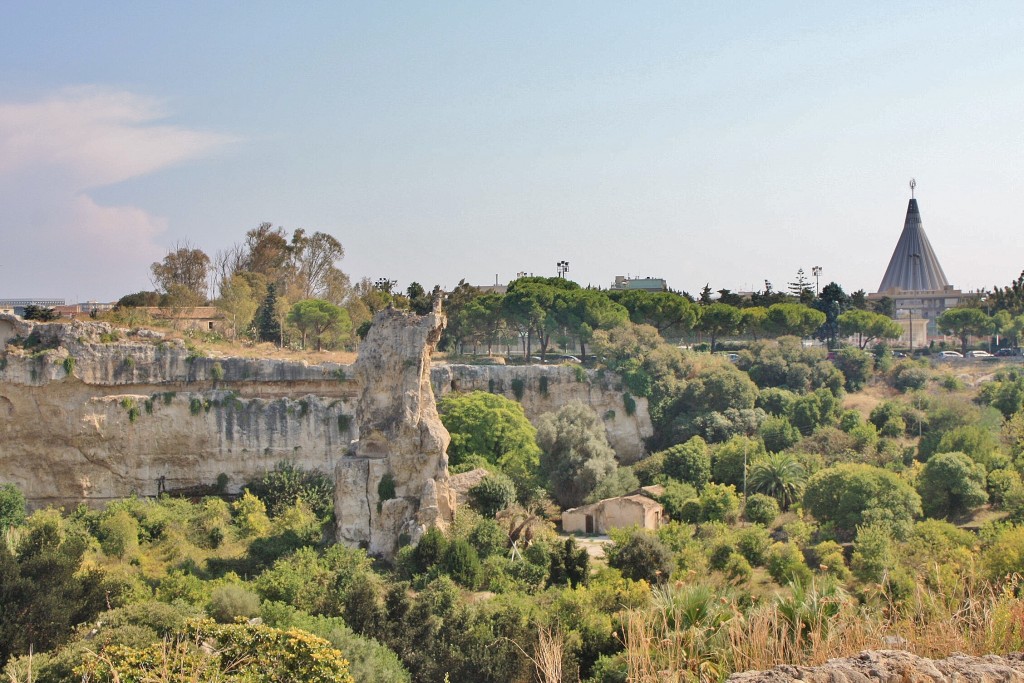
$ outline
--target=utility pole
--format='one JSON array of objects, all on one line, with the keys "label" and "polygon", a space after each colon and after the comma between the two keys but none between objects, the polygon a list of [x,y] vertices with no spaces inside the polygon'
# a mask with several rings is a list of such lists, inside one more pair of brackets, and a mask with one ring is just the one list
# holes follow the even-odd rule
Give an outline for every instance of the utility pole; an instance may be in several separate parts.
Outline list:
[{"label": "utility pole", "polygon": [[815,292],[816,298],[819,294],[819,282],[820,276],[823,270],[821,266],[812,266],[812,273],[816,280],[816,285]]}]

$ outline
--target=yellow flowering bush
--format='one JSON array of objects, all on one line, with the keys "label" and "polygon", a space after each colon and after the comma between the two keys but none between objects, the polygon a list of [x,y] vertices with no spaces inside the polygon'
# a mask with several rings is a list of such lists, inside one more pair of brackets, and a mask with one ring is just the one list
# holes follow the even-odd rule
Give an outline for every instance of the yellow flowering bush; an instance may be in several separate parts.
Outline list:
[{"label": "yellow flowering bush", "polygon": [[190,623],[185,629],[162,642],[139,648],[112,646],[90,655],[76,670],[76,674],[89,683],[283,683],[297,681],[308,683],[354,683],[347,659],[324,639],[298,629],[282,630],[259,624],[218,625],[208,619]]}]

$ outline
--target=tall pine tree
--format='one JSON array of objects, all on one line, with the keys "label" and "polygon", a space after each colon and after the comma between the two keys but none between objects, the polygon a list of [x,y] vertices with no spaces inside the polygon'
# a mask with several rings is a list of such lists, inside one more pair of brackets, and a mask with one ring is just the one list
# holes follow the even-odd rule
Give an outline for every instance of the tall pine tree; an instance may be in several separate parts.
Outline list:
[{"label": "tall pine tree", "polygon": [[272,342],[280,345],[281,339],[281,326],[277,314],[277,305],[276,284],[269,284],[267,290],[267,295],[257,312],[255,323],[257,340],[265,342]]}]

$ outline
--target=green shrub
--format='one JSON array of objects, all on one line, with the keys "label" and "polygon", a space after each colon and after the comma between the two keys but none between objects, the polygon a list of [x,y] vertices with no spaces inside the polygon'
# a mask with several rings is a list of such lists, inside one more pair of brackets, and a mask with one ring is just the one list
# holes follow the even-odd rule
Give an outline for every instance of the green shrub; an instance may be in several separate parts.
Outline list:
[{"label": "green shrub", "polygon": [[410,553],[410,571],[415,574],[424,574],[440,561],[448,546],[448,540],[438,528],[432,527],[425,532],[417,544]]},{"label": "green shrub", "polygon": [[685,443],[674,446],[664,451],[664,471],[669,477],[691,485],[700,492],[711,478],[711,458],[707,444],[701,437],[695,436]]},{"label": "green shrub", "polygon": [[441,558],[441,566],[445,574],[461,585],[472,590],[478,587],[482,579],[482,566],[477,552],[466,540],[457,539],[448,544]]},{"label": "green shrub", "polygon": [[735,523],[738,517],[739,499],[733,486],[711,483],[700,492],[699,499],[701,506],[702,521],[719,521],[727,523]]},{"label": "green shrub", "polygon": [[105,555],[121,559],[133,556],[138,549],[139,525],[135,517],[123,509],[119,509],[104,517],[99,525],[100,545]]},{"label": "green shrub", "polygon": [[659,584],[668,580],[672,569],[673,559],[671,551],[651,532],[634,528],[611,534],[615,542],[607,549],[608,565],[619,570],[625,578],[637,581],[644,580],[652,584]]},{"label": "green shrub", "polygon": [[492,518],[499,512],[509,507],[516,499],[516,489],[512,480],[502,473],[490,473],[468,491],[468,496],[473,507],[485,517]]},{"label": "green shrub", "polygon": [[657,483],[663,479],[665,456],[665,452],[661,451],[647,457],[633,465],[633,470],[638,479],[643,486],[648,486]]},{"label": "green shrub", "polygon": [[772,543],[771,536],[767,529],[761,526],[752,526],[740,530],[736,535],[735,545],[737,550],[751,565],[760,566],[766,562],[768,551]]},{"label": "green shrub", "polygon": [[760,426],[759,432],[766,449],[770,452],[779,452],[794,446],[800,439],[800,432],[785,416],[768,417]]},{"label": "green shrub", "polygon": [[[318,519],[324,521],[333,517],[334,507],[334,482],[333,478],[317,470],[305,470],[288,461],[280,461],[273,470],[266,473],[260,478],[248,483],[246,488],[266,504],[267,510],[271,518],[279,516],[300,499],[307,504]],[[394,496],[393,487],[390,496]]]},{"label": "green shrub", "polygon": [[504,556],[509,545],[508,533],[496,520],[485,518],[476,523],[470,531],[467,537],[468,541],[477,552],[479,557],[485,559],[493,555]]},{"label": "green shrub", "polygon": [[73,375],[76,363],[76,359],[72,356],[68,355],[63,361],[62,364],[63,368],[68,376]]},{"label": "green shrub", "polygon": [[987,502],[988,496],[985,486],[985,475],[984,468],[962,453],[937,453],[926,462],[917,481],[917,490],[921,497],[923,511],[928,517],[944,518],[963,514]]},{"label": "green shrub", "polygon": [[624,408],[627,416],[633,416],[636,411],[636,401],[630,393],[626,392],[622,396]]},{"label": "green shrub", "polygon": [[902,392],[914,391],[923,389],[927,383],[931,375],[930,371],[926,368],[912,361],[905,361],[896,365],[891,374],[891,378],[890,382],[893,387]]},{"label": "green shrub", "polygon": [[218,382],[224,379],[224,370],[222,364],[219,362],[214,362],[210,368],[210,377],[213,382]]},{"label": "green shrub", "polygon": [[[697,499],[698,493],[692,485],[676,481],[669,481],[665,486],[664,492],[658,499],[664,507],[665,514],[671,519],[695,523],[700,521],[700,503]],[[685,506],[692,501],[696,506],[695,512],[692,505],[688,512]]]},{"label": "green shrub", "polygon": [[257,595],[241,586],[232,584],[227,584],[215,588],[212,592],[207,610],[211,617],[220,623],[233,623],[238,617],[251,618],[259,615],[260,601]]},{"label": "green shrub", "polygon": [[744,510],[744,516],[749,522],[767,527],[777,518],[780,513],[780,508],[776,499],[768,495],[757,493],[748,497]]},{"label": "green shrub", "polygon": [[1012,469],[997,469],[989,473],[987,479],[987,489],[991,503],[998,508],[1003,507],[1011,495],[1024,493],[1024,483],[1019,473]]},{"label": "green shrub", "polygon": [[377,488],[378,501],[377,502],[377,512],[381,512],[383,502],[394,499],[396,494],[396,488],[393,476],[389,473],[385,473],[379,482]]},{"label": "green shrub", "polygon": [[832,522],[837,533],[850,538],[858,526],[873,522],[883,522],[899,534],[904,533],[915,516],[921,513],[921,498],[909,483],[891,471],[858,463],[846,463],[827,468],[816,473],[809,479],[803,498],[804,509],[812,514],[821,523]]},{"label": "green shrub", "polygon": [[736,551],[736,549],[730,542],[723,542],[715,546],[711,551],[709,555],[709,566],[715,570],[723,570],[729,560]]},{"label": "green shrub", "polygon": [[892,537],[888,529],[878,525],[868,525],[860,527],[857,531],[853,555],[851,559],[851,568],[856,577],[862,581],[869,582],[881,582],[884,574],[895,566]]},{"label": "green shrub", "polygon": [[547,375],[542,375],[539,379],[539,392],[542,397],[548,397],[549,381]]},{"label": "green shrub", "polygon": [[732,553],[723,567],[723,571],[733,584],[741,584],[750,581],[753,575],[753,570],[750,562],[742,555],[738,553]]},{"label": "green shrub", "polygon": [[22,525],[26,518],[26,499],[20,488],[13,484],[0,484],[0,534],[10,527]]},{"label": "green shrub", "polygon": [[803,555],[795,545],[790,543],[774,543],[769,550],[766,562],[766,568],[773,579],[781,586],[791,582],[808,583],[812,578],[812,573],[805,563]]},{"label": "green shrub", "polygon": [[845,580],[849,578],[850,572],[845,563],[845,558],[842,546],[834,541],[829,540],[816,544],[811,550],[814,560],[817,564],[820,571],[830,574],[841,580]]},{"label": "green shrub", "polygon": [[590,562],[589,555],[586,549],[578,546],[574,537],[570,536],[564,543],[556,547],[550,554],[549,585],[568,585],[573,588],[579,585],[585,585],[589,584]]}]

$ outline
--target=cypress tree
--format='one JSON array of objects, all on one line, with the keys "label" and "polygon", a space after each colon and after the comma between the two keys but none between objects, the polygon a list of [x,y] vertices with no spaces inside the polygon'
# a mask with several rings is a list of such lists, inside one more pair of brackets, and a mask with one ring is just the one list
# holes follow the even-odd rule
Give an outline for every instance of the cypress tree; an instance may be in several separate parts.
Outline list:
[{"label": "cypress tree", "polygon": [[276,312],[277,303],[276,284],[269,284],[267,291],[267,295],[256,314],[256,332],[258,341],[280,343],[281,335],[281,327]]}]

